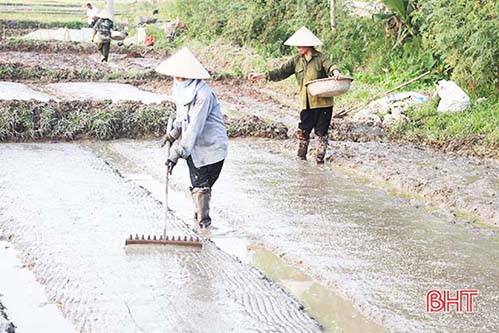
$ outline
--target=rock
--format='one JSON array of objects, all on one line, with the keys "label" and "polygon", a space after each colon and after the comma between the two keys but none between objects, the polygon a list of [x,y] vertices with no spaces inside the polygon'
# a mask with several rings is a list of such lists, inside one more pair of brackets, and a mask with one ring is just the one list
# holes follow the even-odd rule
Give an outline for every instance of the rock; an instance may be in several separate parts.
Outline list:
[{"label": "rock", "polygon": [[408,117],[402,114],[389,114],[384,117],[383,121],[383,125],[387,127],[390,127],[402,125],[408,123],[409,119]]},{"label": "rock", "polygon": [[375,115],[377,112],[377,110],[369,107],[358,112],[354,115],[352,119],[355,121],[364,122],[371,118],[371,116]]},{"label": "rock", "polygon": [[397,101],[392,104],[390,108],[390,113],[396,116],[400,116],[404,114],[408,109],[409,107],[408,103],[400,101]]}]

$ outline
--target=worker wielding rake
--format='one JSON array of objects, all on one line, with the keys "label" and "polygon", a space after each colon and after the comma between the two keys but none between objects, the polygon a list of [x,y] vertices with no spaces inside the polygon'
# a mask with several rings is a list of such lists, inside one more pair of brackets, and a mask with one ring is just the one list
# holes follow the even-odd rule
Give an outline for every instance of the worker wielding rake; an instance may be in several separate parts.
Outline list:
[{"label": "worker wielding rake", "polygon": [[220,175],[228,150],[228,138],[218,99],[203,79],[211,78],[209,73],[187,48],[183,48],[157,67],[156,71],[162,74],[174,77],[172,92],[176,105],[176,118],[172,130],[166,134],[165,140],[173,144],[167,163],[170,174],[180,158],[186,159],[189,170],[191,183],[191,193],[195,208],[195,219],[201,228],[205,228],[211,225],[211,218],[209,214],[212,187]]},{"label": "worker wielding rake", "polygon": [[298,83],[301,113],[298,134],[299,141],[298,158],[305,160],[309,146],[310,134],[313,129],[318,138],[316,153],[316,162],[320,164],[324,163],[324,159],[326,154],[328,141],[328,131],[332,117],[332,112],[334,101],[332,97],[322,97],[312,96],[309,92],[305,84],[310,81],[323,78],[330,77],[340,80],[342,76],[338,68],[334,66],[328,57],[314,48],[323,44],[312,32],[305,27],[302,27],[291,36],[284,44],[297,47],[298,54],[290,59],[279,68],[262,73],[249,73],[249,80],[254,81],[260,79],[266,79],[270,81],[279,81],[285,79],[294,74]]}]

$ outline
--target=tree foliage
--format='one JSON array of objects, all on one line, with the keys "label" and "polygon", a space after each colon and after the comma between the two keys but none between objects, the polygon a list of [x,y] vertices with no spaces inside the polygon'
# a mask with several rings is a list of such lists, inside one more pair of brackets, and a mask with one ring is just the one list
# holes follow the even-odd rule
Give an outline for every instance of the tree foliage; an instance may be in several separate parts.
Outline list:
[{"label": "tree foliage", "polygon": [[424,43],[423,47],[439,57],[452,71],[452,78],[475,94],[482,95],[499,94],[499,0],[427,0],[421,3],[421,12],[426,14],[420,18],[422,22],[421,27]]}]

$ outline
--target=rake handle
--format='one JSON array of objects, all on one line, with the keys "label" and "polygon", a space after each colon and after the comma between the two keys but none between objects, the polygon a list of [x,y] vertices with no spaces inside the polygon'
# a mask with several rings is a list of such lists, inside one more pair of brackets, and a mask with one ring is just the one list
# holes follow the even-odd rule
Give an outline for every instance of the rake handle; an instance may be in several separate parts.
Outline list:
[{"label": "rake handle", "polygon": [[[168,217],[168,194],[169,180],[169,176],[168,167],[166,167],[165,187],[164,198],[164,228],[163,235],[166,239],[166,232]],[[168,120],[167,125],[167,129],[166,134],[168,134],[171,130],[173,126],[173,119],[170,117]],[[166,157],[168,160],[168,158],[170,154],[171,143],[167,140],[165,144],[166,148]]]}]

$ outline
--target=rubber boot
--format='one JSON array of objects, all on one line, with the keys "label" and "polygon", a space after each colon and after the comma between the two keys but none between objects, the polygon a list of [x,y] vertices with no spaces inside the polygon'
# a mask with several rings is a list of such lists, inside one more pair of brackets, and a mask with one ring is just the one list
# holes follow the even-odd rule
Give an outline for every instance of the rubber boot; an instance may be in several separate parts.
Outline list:
[{"label": "rubber boot", "polygon": [[307,155],[310,137],[309,134],[300,129],[298,131],[299,145],[297,154],[298,158],[302,160],[306,160],[306,155]]},{"label": "rubber boot", "polygon": [[195,218],[197,222],[201,228],[206,228],[211,225],[211,219],[209,215],[209,205],[211,197],[211,188],[207,187],[200,188],[194,187],[191,192],[193,200],[195,207]]},{"label": "rubber boot", "polygon": [[328,136],[326,135],[324,136],[317,136],[316,156],[316,160],[317,164],[323,164],[327,149],[328,141]]}]

